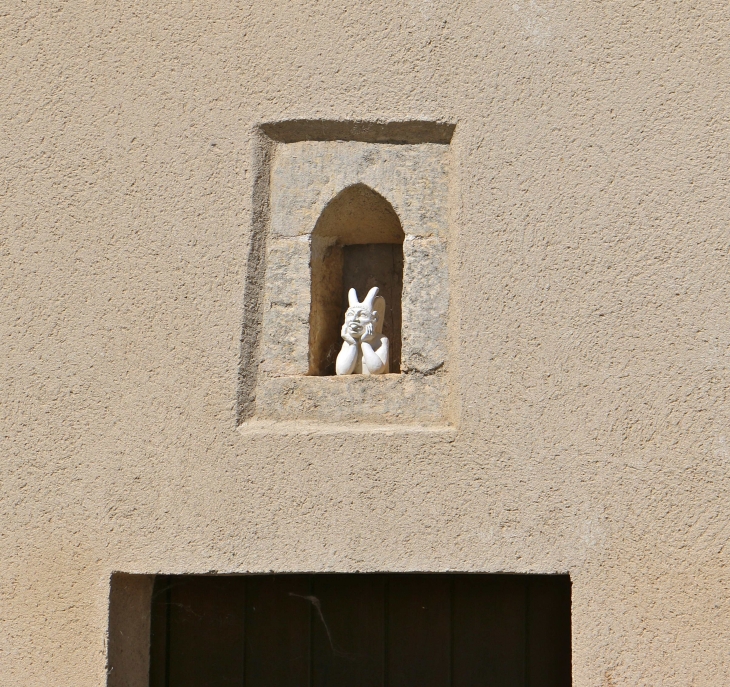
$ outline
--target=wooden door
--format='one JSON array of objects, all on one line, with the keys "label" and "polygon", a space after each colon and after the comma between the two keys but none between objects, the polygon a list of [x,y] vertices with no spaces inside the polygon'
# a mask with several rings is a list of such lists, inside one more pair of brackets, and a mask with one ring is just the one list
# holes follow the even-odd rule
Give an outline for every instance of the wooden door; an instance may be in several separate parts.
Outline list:
[{"label": "wooden door", "polygon": [[566,576],[536,576],[461,574],[322,574],[314,575],[184,576],[158,577],[153,594],[150,687],[439,687],[569,687],[571,683],[570,579]]}]

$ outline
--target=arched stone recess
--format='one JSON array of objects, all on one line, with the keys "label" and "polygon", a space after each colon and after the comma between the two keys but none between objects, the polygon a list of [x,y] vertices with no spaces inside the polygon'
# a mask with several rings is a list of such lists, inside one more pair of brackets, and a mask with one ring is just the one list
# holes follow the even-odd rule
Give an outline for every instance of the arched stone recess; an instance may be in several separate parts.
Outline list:
[{"label": "arched stone recess", "polygon": [[348,304],[348,290],[353,287],[362,297],[375,285],[385,301],[383,332],[390,342],[389,372],[400,372],[404,233],[397,215],[390,203],[382,196],[364,184],[354,184],[339,192],[323,209],[312,232],[310,244],[310,274],[311,295],[309,325],[309,374],[322,376],[335,374],[335,360],[342,345],[341,330]]},{"label": "arched stone recess", "polygon": [[[261,327],[253,417],[274,420],[302,419],[314,422],[449,423],[448,384],[448,328],[449,284],[447,254],[448,212],[448,145],[434,143],[397,145],[351,141],[303,141],[276,145],[270,161],[269,202],[270,214],[265,253]],[[357,375],[333,377],[333,362],[341,343],[338,332],[345,306],[344,295],[351,286],[361,291],[374,285],[384,290],[389,320],[386,326],[395,346],[389,373],[372,379]]]}]

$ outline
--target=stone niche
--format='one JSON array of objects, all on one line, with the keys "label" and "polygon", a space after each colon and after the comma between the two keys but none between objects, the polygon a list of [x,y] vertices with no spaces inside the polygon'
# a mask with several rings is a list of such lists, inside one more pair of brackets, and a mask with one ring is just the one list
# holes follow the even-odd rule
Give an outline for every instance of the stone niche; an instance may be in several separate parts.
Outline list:
[{"label": "stone niche", "polygon": [[[449,145],[454,126],[427,123],[363,124],[290,122],[264,126],[259,141],[259,166],[254,198],[254,229],[250,252],[239,393],[239,420],[306,421],[315,423],[450,424],[448,339],[449,289],[447,250],[449,211]],[[378,286],[386,302],[382,332],[391,341],[389,374],[334,376],[334,362],[342,343],[340,332],[347,304],[347,290],[354,287],[362,299],[371,286]]]}]

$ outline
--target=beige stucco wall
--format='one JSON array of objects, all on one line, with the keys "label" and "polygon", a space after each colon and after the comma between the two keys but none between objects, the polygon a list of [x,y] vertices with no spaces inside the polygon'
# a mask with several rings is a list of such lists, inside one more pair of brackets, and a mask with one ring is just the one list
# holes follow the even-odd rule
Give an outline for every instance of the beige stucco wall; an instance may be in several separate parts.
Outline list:
[{"label": "beige stucco wall", "polygon": [[[104,685],[110,572],[426,570],[569,571],[573,581],[574,685],[730,685],[729,505],[730,203],[728,198],[730,11],[726,2],[342,2],[159,3],[7,2],[0,13],[0,253],[2,257],[1,338],[0,685]],[[450,270],[458,425],[453,431],[272,429],[243,433],[236,428],[236,397],[246,265],[252,221],[257,124],[292,119],[435,120],[457,123],[452,146],[456,192],[450,234]]]}]

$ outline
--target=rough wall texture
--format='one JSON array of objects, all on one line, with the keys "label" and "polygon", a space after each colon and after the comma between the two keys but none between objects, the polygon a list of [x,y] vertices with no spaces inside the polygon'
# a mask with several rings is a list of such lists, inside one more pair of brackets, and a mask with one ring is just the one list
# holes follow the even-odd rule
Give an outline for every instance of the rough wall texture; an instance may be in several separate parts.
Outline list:
[{"label": "rough wall texture", "polygon": [[[454,570],[570,572],[573,582],[573,641],[575,686],[730,684],[730,573],[728,569],[730,462],[729,122],[730,10],[727,3],[511,2],[238,2],[115,4],[6,1],[0,14],[0,191],[2,271],[2,474],[0,598],[0,684],[103,686],[110,573],[299,570]],[[460,424],[454,432],[330,430],[237,432],[235,409],[246,264],[254,209],[256,124],[293,118],[456,122],[452,151],[456,180],[450,272]]]}]

